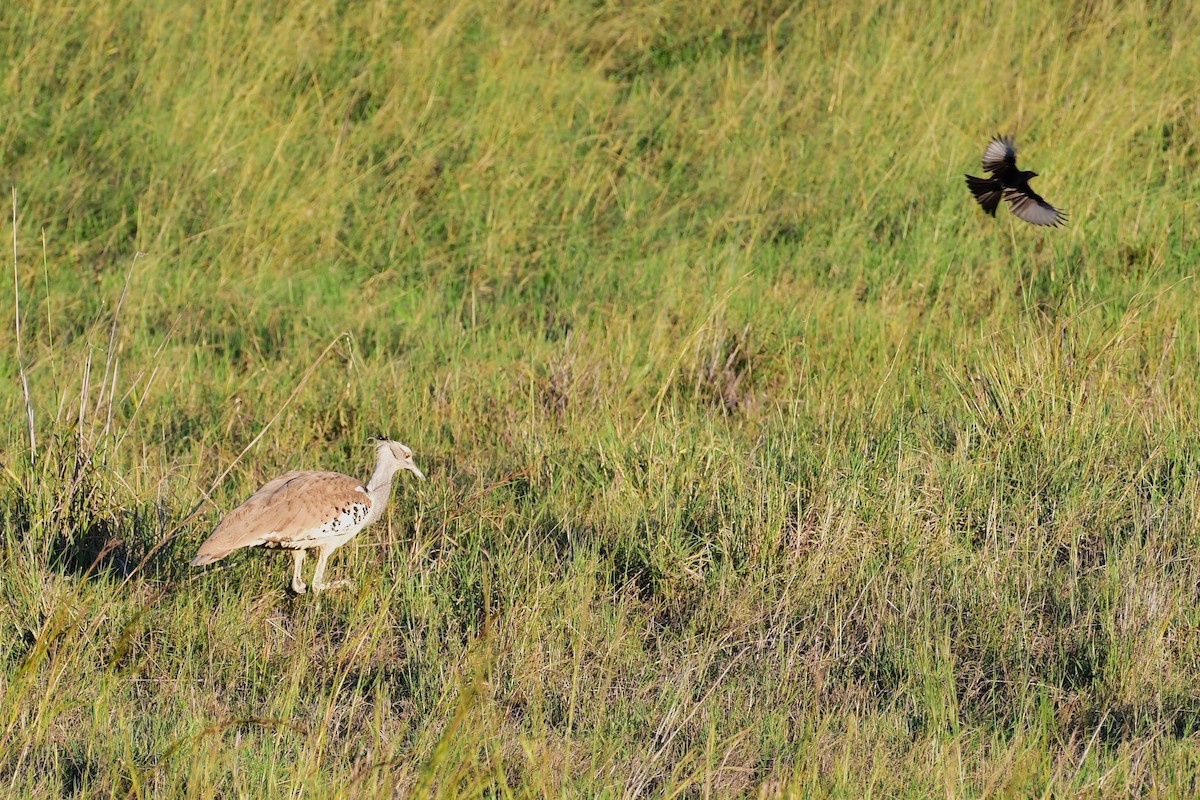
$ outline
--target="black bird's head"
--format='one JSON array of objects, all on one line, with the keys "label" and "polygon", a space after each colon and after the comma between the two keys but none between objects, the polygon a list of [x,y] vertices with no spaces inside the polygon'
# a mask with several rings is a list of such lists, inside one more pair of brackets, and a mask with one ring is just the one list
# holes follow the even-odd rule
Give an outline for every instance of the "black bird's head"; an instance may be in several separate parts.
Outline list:
[{"label": "black bird's head", "polygon": [[1021,177],[1027,181],[1030,179],[1038,176],[1038,172],[1022,170],[1020,173]]}]

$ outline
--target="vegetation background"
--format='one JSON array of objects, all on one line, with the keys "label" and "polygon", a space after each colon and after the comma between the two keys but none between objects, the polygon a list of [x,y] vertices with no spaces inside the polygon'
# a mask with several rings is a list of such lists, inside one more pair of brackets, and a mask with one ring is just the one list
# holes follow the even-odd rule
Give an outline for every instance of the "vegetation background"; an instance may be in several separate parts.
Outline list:
[{"label": "vegetation background", "polygon": [[[23,0],[0,10],[0,152],[13,282],[1,307],[0,793],[7,797],[380,797],[1189,796],[1198,792],[1200,717],[1200,403],[1197,262],[1200,141],[1200,21],[1193,3],[1018,0],[1014,3],[453,1],[448,3]],[[377,432],[409,443],[429,482],[401,481],[386,519],[338,553],[330,568],[357,588],[294,598],[286,589],[290,560],[252,551],[199,571],[186,563],[219,516],[281,470],[323,467],[365,476]],[[1072,216],[1060,231],[982,215],[962,183],[993,133],[1014,132],[1037,189]]]}]

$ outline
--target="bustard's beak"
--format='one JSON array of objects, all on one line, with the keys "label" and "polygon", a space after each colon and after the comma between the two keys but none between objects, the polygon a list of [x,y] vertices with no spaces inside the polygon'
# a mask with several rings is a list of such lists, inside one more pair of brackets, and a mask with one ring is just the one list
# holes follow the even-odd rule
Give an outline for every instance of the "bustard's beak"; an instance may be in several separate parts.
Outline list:
[{"label": "bustard's beak", "polygon": [[425,475],[417,468],[415,464],[409,464],[406,468],[414,474],[418,478],[425,481]]}]

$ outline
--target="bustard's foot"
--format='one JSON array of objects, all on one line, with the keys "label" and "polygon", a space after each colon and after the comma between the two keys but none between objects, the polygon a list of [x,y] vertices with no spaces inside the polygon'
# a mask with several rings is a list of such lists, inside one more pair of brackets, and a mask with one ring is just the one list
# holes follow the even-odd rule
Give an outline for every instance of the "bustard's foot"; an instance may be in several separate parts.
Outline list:
[{"label": "bustard's foot", "polygon": [[[294,593],[298,595],[302,595],[306,593],[307,589],[307,585],[302,581],[295,578],[292,582],[291,587]],[[313,588],[319,588],[318,586]]]},{"label": "bustard's foot", "polygon": [[346,579],[341,579],[335,581],[319,583],[321,584],[314,583],[313,588],[315,592],[321,592],[330,589],[343,588],[348,587],[353,585],[353,581]]}]

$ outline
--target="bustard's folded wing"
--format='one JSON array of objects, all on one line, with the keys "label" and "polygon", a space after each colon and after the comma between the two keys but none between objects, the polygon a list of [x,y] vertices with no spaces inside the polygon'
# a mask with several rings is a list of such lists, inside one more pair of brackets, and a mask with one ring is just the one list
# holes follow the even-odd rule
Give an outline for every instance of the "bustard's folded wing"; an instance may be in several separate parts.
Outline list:
[{"label": "bustard's folded wing", "polygon": [[290,472],[271,481],[223,518],[215,530],[201,546],[191,565],[197,566],[218,560],[238,548],[272,543],[281,545],[320,538],[322,534],[330,535],[347,523],[366,518],[372,500],[361,482],[335,472]]}]

